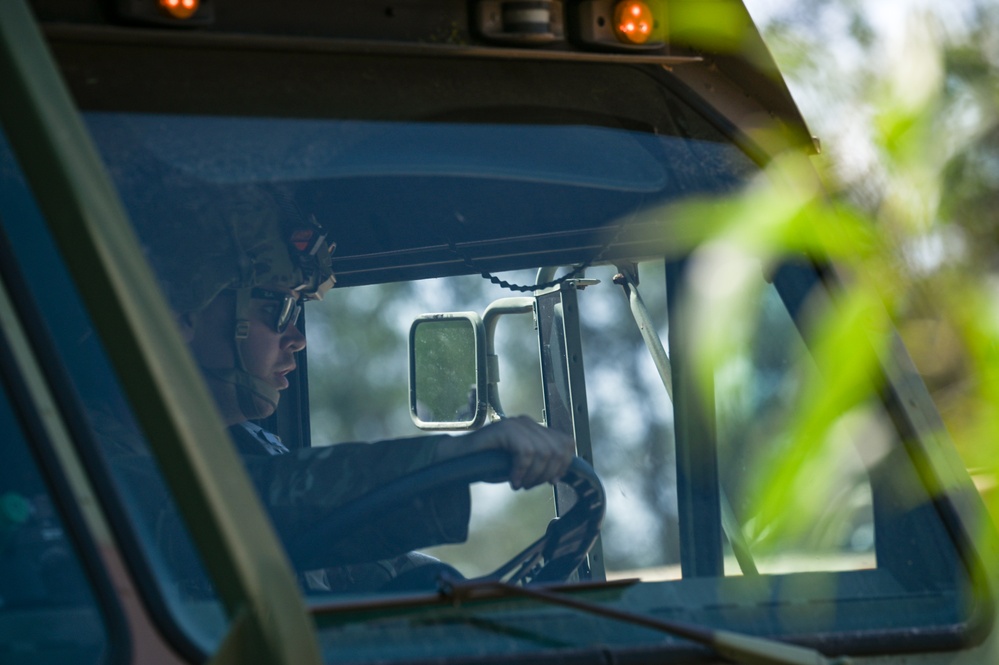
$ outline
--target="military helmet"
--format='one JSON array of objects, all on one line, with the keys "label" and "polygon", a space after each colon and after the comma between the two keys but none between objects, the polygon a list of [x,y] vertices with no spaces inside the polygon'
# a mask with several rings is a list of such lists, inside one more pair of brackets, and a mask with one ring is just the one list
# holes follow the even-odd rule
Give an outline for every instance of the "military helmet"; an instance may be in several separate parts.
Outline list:
[{"label": "military helmet", "polygon": [[231,186],[208,194],[201,188],[189,198],[172,204],[170,214],[162,214],[139,225],[139,231],[171,306],[179,313],[200,311],[225,289],[263,288],[295,291],[305,298],[319,300],[334,283],[330,256],[335,246],[328,238],[328,232],[312,215],[305,216],[291,198],[282,190],[257,186]]},{"label": "military helmet", "polygon": [[234,366],[227,368],[201,368],[207,377],[231,386],[246,419],[262,418],[274,410],[280,398],[277,390],[264,380],[247,372],[242,341],[249,335],[249,305],[254,288],[295,292],[299,298],[320,299],[334,282],[331,266],[332,244],[324,227],[312,216],[304,216],[289,192],[278,186],[258,184],[208,183],[169,173],[174,189],[184,192],[167,198],[150,196],[140,208],[142,216],[134,222],[171,307],[178,315],[200,312],[225,290],[235,290],[232,336]]}]

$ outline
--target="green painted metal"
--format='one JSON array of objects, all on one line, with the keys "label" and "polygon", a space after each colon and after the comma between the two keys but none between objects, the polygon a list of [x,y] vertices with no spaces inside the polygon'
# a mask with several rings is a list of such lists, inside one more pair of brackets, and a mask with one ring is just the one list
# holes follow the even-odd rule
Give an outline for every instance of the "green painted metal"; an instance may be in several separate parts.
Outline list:
[{"label": "green painted metal", "polygon": [[123,209],[30,12],[22,0],[2,0],[0,12],[0,121],[74,278],[128,394],[148,396],[132,404],[171,488],[176,498],[233,624],[216,662],[307,664],[321,661],[314,630],[289,565],[249,481],[239,470],[242,466],[212,405],[212,399],[174,326],[170,312],[143,257]]}]

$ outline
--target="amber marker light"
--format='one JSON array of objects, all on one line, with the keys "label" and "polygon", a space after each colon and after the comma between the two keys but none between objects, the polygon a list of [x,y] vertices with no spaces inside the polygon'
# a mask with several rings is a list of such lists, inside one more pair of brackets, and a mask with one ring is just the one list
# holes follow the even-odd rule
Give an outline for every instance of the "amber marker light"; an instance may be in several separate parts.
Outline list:
[{"label": "amber marker light", "polygon": [[615,6],[614,15],[614,32],[622,42],[639,45],[644,44],[651,39],[654,22],[654,17],[652,11],[648,5],[640,0],[624,0]]},{"label": "amber marker light", "polygon": [[188,19],[197,11],[200,4],[200,0],[159,0],[159,4],[174,18],[179,19]]}]

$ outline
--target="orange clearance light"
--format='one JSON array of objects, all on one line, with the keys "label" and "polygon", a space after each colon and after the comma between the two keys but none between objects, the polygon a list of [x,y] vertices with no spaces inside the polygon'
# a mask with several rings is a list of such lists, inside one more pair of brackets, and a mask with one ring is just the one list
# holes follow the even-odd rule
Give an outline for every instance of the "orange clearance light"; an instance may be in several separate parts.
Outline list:
[{"label": "orange clearance light", "polygon": [[194,15],[200,4],[200,0],[159,0],[159,4],[169,13],[171,17],[178,19],[187,19]]},{"label": "orange clearance light", "polygon": [[615,6],[614,15],[614,31],[620,40],[624,42],[639,45],[644,44],[651,39],[654,22],[654,17],[651,9],[646,3],[640,0],[624,0]]}]

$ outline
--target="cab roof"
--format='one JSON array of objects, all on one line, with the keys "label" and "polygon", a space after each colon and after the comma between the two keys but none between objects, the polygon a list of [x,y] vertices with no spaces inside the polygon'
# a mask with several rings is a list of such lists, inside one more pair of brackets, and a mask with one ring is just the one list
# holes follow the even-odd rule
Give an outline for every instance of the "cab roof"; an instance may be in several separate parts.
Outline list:
[{"label": "cab roof", "polygon": [[[664,221],[615,222],[692,195],[712,196],[733,190],[779,150],[812,150],[813,141],[749,14],[739,0],[647,0],[658,17],[659,40],[639,46],[613,43],[593,28],[623,0],[540,1],[549,11],[544,41],[529,32],[496,36],[481,18],[525,4],[516,0],[416,0],[376,4],[366,0],[329,0],[319,14],[313,1],[203,0],[190,21],[164,19],[158,0],[121,0],[115,5],[77,0],[36,0],[35,9],[57,60],[130,210],[148,224],[175,215],[173,194],[155,195],[155,185],[193,178],[191,191],[210,210],[220,187],[291,183],[295,199],[334,231],[338,246],[335,261],[339,284],[349,285],[600,260],[632,260],[662,249]],[[367,123],[395,122],[392,133]],[[204,123],[214,117],[227,121],[224,129]],[[139,117],[170,118],[142,124]],[[316,153],[336,156],[328,165]],[[261,163],[246,164],[253,153]]]},{"label": "cab roof", "polygon": [[[623,0],[544,0],[535,4],[549,7],[543,27],[515,23],[507,32],[503,26],[512,22],[519,0],[391,0],[382,4],[363,0],[332,0],[319,4],[306,0],[123,0],[112,3],[98,0],[33,0],[32,5],[82,108],[134,105],[145,99],[163,106],[198,105],[198,81],[213,67],[232,66],[231,58],[249,58],[249,53],[270,53],[269,66],[245,66],[237,80],[274,100],[302,57],[334,51],[403,53],[415,57],[430,55],[498,59],[560,60],[642,64],[664,68],[689,89],[689,96],[730,124],[733,132],[751,136],[769,153],[789,143],[813,153],[816,145],[775,63],[741,0],[644,0],[655,16],[656,34],[650,43],[638,45],[616,43],[607,31],[605,20]],[[196,9],[188,18],[173,18],[163,7],[172,2],[191,2]],[[302,113],[301,109],[276,109],[273,102],[266,112]],[[149,82],[146,88],[135,89],[136,80]],[[232,84],[223,91],[241,97]],[[194,60],[184,54],[198,51]]]}]

